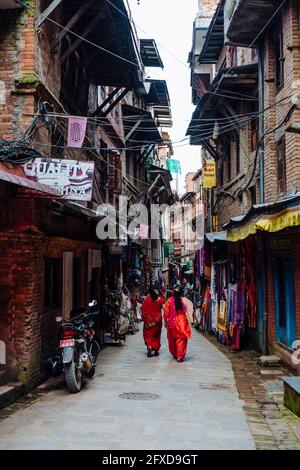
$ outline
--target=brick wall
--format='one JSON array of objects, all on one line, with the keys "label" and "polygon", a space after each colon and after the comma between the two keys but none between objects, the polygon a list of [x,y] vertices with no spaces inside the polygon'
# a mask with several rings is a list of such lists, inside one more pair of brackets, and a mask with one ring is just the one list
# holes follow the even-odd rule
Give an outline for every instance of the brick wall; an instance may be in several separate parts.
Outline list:
[{"label": "brick wall", "polygon": [[219,2],[219,0],[198,0],[198,4],[199,16],[205,18],[209,18],[213,17],[214,13]]},{"label": "brick wall", "polygon": [[1,272],[0,285],[0,338],[5,341],[7,349],[8,365],[13,379],[23,381],[30,385],[38,382],[45,374],[45,363],[48,357],[55,352],[57,345],[57,326],[55,320],[56,316],[61,314],[61,308],[50,310],[44,309],[45,267],[44,263],[45,258],[62,258],[64,251],[72,251],[76,257],[80,259],[86,275],[85,282],[81,287],[83,294],[83,307],[88,296],[87,267],[87,255],[88,249],[99,249],[99,245],[93,243],[27,233],[0,232],[0,268]]},{"label": "brick wall", "polygon": [[[264,108],[272,108],[265,113],[265,129],[273,128],[280,124],[286,115],[290,107],[290,100],[281,101],[296,90],[293,87],[293,82],[300,79],[300,35],[299,26],[298,1],[289,1],[281,12],[283,28],[284,83],[284,85],[281,89],[277,90],[274,82],[275,76],[274,47],[273,28],[269,32],[264,39],[264,53],[265,69],[264,73],[265,85],[265,99]],[[278,195],[277,159],[276,150],[276,140],[282,136],[284,132],[279,130],[277,133],[273,133],[265,139],[265,185],[266,201],[271,202],[277,199]],[[288,133],[285,133],[286,153],[286,190],[288,191],[294,188],[300,189],[300,163],[299,159],[300,147],[300,135]],[[293,118],[295,121],[300,119],[299,111],[296,111]]]}]

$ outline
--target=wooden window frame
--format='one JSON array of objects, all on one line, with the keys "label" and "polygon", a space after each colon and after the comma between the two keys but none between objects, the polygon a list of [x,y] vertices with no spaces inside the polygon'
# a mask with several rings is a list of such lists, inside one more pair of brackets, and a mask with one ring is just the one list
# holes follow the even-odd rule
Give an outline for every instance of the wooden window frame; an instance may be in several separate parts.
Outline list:
[{"label": "wooden window frame", "polygon": [[240,149],[240,135],[238,134],[237,133],[235,138],[236,152],[236,175],[238,175],[240,173],[241,169]]},{"label": "wooden window frame", "polygon": [[284,64],[285,58],[284,58],[283,35],[283,31],[282,18],[280,17],[274,31],[274,56],[275,78],[275,84],[277,91],[281,90],[284,86]]},{"label": "wooden window frame", "polygon": [[277,166],[277,173],[278,189],[278,193],[281,194],[285,194],[286,190],[286,150],[285,139],[283,136],[276,144]]},{"label": "wooden window frame", "polygon": [[61,288],[62,284],[62,258],[45,258],[44,273],[45,271],[44,298],[44,308],[50,310],[48,309],[60,308],[62,305],[62,292]]}]

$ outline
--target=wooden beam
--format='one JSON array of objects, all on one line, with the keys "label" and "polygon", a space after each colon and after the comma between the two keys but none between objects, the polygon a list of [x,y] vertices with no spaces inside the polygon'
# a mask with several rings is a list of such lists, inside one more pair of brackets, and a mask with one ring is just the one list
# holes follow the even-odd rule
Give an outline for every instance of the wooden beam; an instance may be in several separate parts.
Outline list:
[{"label": "wooden beam", "polygon": [[61,63],[63,63],[78,47],[81,43],[83,39],[85,39],[94,28],[98,22],[100,18],[103,18],[103,10],[101,9],[98,13],[88,25],[80,35],[80,37],[76,39],[73,43],[64,53],[61,58]]},{"label": "wooden beam", "polygon": [[96,110],[93,114],[93,116],[97,115],[102,112],[103,108],[110,102],[115,95],[119,92],[121,88],[120,87],[116,87],[107,97]]},{"label": "wooden beam", "polygon": [[91,7],[95,0],[91,0],[88,2],[84,3],[81,7],[70,19],[65,26],[66,29],[62,29],[58,34],[56,38],[51,42],[51,49],[55,47],[63,38],[69,32],[66,30],[71,30],[71,29],[78,21],[90,7]]},{"label": "wooden beam", "polygon": [[35,24],[36,29],[38,29],[41,25],[50,15],[62,2],[62,0],[53,0],[51,4],[42,12],[44,13],[40,13],[37,18]]},{"label": "wooden beam", "polygon": [[143,120],[143,117],[141,117],[134,125],[131,130],[127,133],[124,140],[126,141],[124,142],[126,142],[139,126]]},{"label": "wooden beam", "polygon": [[130,90],[127,88],[126,87],[123,91],[103,113],[103,116],[107,116],[115,107],[126,95]]}]

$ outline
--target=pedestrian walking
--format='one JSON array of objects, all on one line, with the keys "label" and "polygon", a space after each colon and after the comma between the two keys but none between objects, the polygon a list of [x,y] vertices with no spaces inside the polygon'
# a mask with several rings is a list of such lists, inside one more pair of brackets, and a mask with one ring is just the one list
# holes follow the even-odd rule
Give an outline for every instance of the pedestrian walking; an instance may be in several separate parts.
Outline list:
[{"label": "pedestrian walking", "polygon": [[167,330],[167,335],[170,352],[178,362],[183,362],[185,358],[187,349],[187,342],[192,336],[191,330],[187,318],[187,308],[183,301],[184,292],[182,288],[179,288],[174,290],[173,296],[167,300],[164,311],[164,319]]},{"label": "pedestrian walking", "polygon": [[161,342],[162,316],[162,309],[164,302],[163,297],[159,296],[159,292],[157,290],[151,289],[149,294],[144,301],[141,308],[142,310],[142,318],[144,322],[143,334],[145,343],[147,348],[147,356],[151,357],[153,352],[154,350],[155,356],[159,356],[159,350],[161,346]]}]

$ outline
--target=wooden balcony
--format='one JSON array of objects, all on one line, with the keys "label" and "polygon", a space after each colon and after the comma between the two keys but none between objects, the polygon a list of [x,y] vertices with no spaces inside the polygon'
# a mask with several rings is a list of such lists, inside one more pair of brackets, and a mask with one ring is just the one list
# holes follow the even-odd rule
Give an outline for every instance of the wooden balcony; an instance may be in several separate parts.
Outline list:
[{"label": "wooden balcony", "polygon": [[279,6],[281,2],[280,0],[226,0],[224,8],[224,27],[225,39],[236,45],[247,46],[257,46],[261,36],[260,34]]}]

